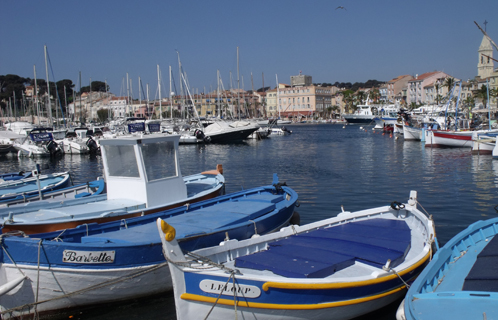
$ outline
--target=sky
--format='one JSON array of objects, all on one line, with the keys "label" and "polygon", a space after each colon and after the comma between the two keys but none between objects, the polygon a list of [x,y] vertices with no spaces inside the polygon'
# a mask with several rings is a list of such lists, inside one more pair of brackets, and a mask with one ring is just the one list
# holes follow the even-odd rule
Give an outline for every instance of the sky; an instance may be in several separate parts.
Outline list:
[{"label": "sky", "polygon": [[465,81],[477,75],[478,49],[483,37],[474,20],[484,28],[484,21],[488,21],[487,34],[498,43],[498,0],[418,0],[414,1],[386,0],[313,0],[309,1],[279,0],[226,1],[222,0],[145,0],[141,1],[121,0],[52,1],[0,0],[0,75],[13,74],[34,79],[34,65],[38,78],[46,79],[44,48],[46,45],[50,62],[49,81],[71,79],[77,91],[80,85],[79,76],[81,71],[81,86],[88,86],[91,81],[107,81],[113,94],[126,95],[126,76],[131,80],[132,97],[138,98],[139,76],[145,94],[148,83],[150,100],[158,97],[158,65],[160,72],[162,98],[169,93],[169,66],[173,69],[174,91],[179,94],[179,56],[192,93],[216,91],[218,69],[225,89],[241,87],[246,90],[258,89],[265,85],[274,88],[277,82],[290,84],[290,76],[299,74],[310,75],[314,83],[363,82],[370,80],[388,81],[400,75],[415,75],[438,70]]}]

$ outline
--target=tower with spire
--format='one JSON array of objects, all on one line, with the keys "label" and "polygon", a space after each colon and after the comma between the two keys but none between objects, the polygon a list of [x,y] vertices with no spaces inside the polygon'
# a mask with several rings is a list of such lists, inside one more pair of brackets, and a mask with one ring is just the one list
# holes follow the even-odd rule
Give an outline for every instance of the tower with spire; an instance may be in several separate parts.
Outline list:
[{"label": "tower with spire", "polygon": [[493,57],[493,48],[490,41],[484,35],[481,44],[478,51],[478,76],[482,79],[488,78],[492,75],[494,68],[494,64],[492,59]]}]

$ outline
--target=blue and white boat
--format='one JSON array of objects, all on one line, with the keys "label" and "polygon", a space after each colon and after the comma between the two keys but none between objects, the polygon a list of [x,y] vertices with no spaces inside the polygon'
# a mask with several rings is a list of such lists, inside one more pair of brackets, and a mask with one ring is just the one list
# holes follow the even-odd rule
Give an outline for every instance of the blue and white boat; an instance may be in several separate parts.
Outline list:
[{"label": "blue and white boat", "polygon": [[498,319],[498,235],[498,217],[488,220],[474,223],[454,237],[434,255],[433,259],[411,286],[397,313],[397,320],[412,320],[451,319],[455,320],[480,319]]},{"label": "blue and white boat", "polygon": [[0,259],[0,313],[3,319],[16,316],[55,312],[55,310],[137,298],[172,290],[171,277],[162,250],[161,240],[157,231],[156,220],[160,218],[176,226],[176,235],[185,250],[193,250],[218,244],[227,239],[244,239],[278,230],[289,223],[294,213],[294,207],[298,198],[296,192],[274,179],[275,184],[246,190],[169,210],[140,217],[102,224],[85,224],[73,229],[29,236],[15,236],[11,233],[2,235]]},{"label": "blue and white boat", "polygon": [[13,145],[17,152],[19,157],[23,156],[32,157],[55,156],[53,155],[63,154],[63,151],[54,140],[53,133],[52,134],[53,128],[35,128],[30,131],[24,138],[16,140]]},{"label": "blue and white boat", "polygon": [[389,105],[380,105],[378,108],[378,113],[373,119],[375,122],[375,129],[382,129],[387,126],[393,126],[397,123],[400,118],[398,113],[400,110],[400,104],[391,104]]},{"label": "blue and white boat", "polygon": [[0,202],[5,201],[15,200],[23,197],[41,194],[51,191],[67,187],[71,184],[70,175],[68,172],[48,174],[38,174],[36,171],[36,174],[30,177],[16,180],[8,180],[0,183]]},{"label": "blue and white boat", "polygon": [[302,226],[289,226],[275,233],[240,241],[228,239],[217,246],[184,253],[182,246],[175,239],[175,229],[182,225],[159,219],[157,223],[169,265],[173,282],[177,319],[231,319],[235,318],[248,320],[279,319],[350,319],[374,311],[402,297],[406,291],[406,285],[422,271],[432,255],[432,243],[435,239],[434,222],[417,208],[416,192],[412,191],[407,204],[393,203],[387,206],[354,212],[342,212],[338,216]]},{"label": "blue and white boat", "polygon": [[[26,212],[28,205],[31,211],[36,207],[39,209],[46,207],[48,203],[55,203],[60,204],[61,201],[66,201],[73,199],[83,198],[105,194],[105,182],[102,178],[89,182],[50,191],[43,190],[41,197],[39,192],[28,194],[21,194],[14,198],[6,199],[0,199],[0,216],[4,215],[5,211],[11,212],[14,214],[13,208],[23,208],[22,210]],[[3,211],[3,208],[8,207],[9,209]]]},{"label": "blue and white boat", "polygon": [[47,232],[72,228],[82,224],[101,223],[136,217],[216,197],[224,193],[224,179],[221,166],[215,170],[182,177],[178,157],[179,135],[152,134],[146,135],[136,134],[112,139],[104,139],[100,141],[106,186],[106,194],[89,197],[79,196],[75,199],[66,199],[62,201],[52,201],[48,203],[11,208],[0,209],[0,223],[3,232],[20,230],[27,234]]},{"label": "blue and white boat", "polygon": [[31,177],[32,176],[32,172],[31,171],[27,172],[21,171],[20,172],[10,173],[0,174],[0,185],[5,181],[10,181],[19,180]]}]

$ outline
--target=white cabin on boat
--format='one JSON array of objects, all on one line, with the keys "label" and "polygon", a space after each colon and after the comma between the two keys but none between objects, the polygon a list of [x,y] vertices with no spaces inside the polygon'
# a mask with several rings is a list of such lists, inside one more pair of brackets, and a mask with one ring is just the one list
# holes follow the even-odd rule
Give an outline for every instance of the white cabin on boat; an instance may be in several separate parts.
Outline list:
[{"label": "white cabin on boat", "polygon": [[155,135],[125,137],[114,139],[104,139],[100,141],[104,167],[104,172],[107,185],[108,200],[117,199],[129,199],[145,203],[147,208],[187,198],[187,189],[180,170],[177,155],[180,135],[171,135],[153,134]]}]

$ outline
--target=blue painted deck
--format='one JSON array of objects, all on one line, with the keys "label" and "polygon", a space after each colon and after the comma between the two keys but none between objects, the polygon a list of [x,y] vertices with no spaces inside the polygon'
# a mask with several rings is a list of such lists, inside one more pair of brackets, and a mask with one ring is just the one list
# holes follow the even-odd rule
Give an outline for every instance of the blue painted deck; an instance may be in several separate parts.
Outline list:
[{"label": "blue painted deck", "polygon": [[353,264],[357,261],[381,268],[390,258],[392,267],[401,264],[410,248],[411,240],[411,231],[405,222],[400,220],[377,219],[352,222],[328,228],[315,230],[269,243],[267,250],[246,256],[237,258],[235,262],[236,267],[258,270],[269,270],[276,274],[287,277],[300,278],[319,278],[326,277]]},{"label": "blue painted deck", "polygon": [[[283,195],[260,194],[256,194],[247,199],[242,198],[235,201],[229,201],[212,206],[208,206],[197,210],[166,218],[164,220],[175,228],[176,232],[176,237],[180,239],[200,235],[208,234],[214,232],[218,229],[237,224],[250,220],[254,220],[276,209],[275,203],[283,200]],[[82,237],[81,242],[89,244],[96,244],[117,243],[115,244],[160,242],[159,234],[157,232],[157,227],[155,222],[127,229]]]},{"label": "blue painted deck", "polygon": [[498,292],[498,237],[494,236],[487,245],[478,255],[476,261],[473,266],[468,275],[465,279],[463,287],[463,291],[477,291]]}]

